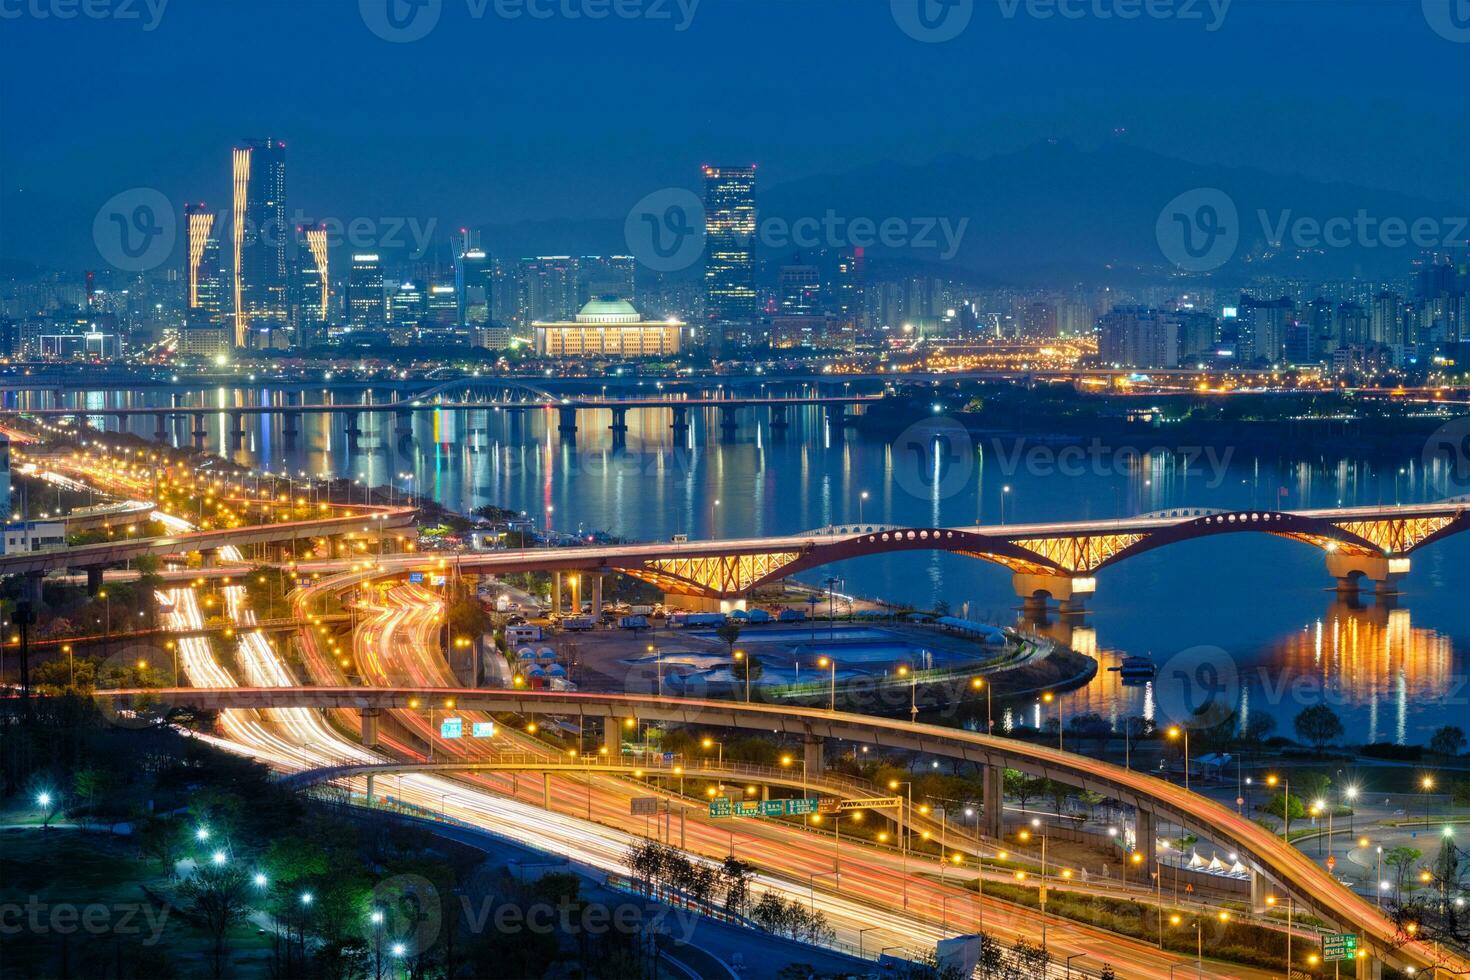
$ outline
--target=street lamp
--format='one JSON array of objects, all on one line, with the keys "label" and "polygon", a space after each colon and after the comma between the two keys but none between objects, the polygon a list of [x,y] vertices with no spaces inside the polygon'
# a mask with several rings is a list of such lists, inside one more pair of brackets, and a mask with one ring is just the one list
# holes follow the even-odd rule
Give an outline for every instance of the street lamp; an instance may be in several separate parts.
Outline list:
[{"label": "street lamp", "polygon": [[835,659],[825,656],[818,658],[818,667],[830,667],[831,674],[829,710],[835,712]]},{"label": "street lamp", "polygon": [[897,672],[900,677],[909,677],[911,682],[911,723],[915,723],[917,716],[916,693],[917,674],[907,665],[898,665]]},{"label": "street lamp", "polygon": [[1290,803],[1289,786],[1289,780],[1283,779],[1274,774],[1269,774],[1266,779],[1267,786],[1273,788],[1279,783],[1284,787],[1283,804],[1283,840],[1289,842]]},{"label": "street lamp", "polygon": [[1003,485],[1001,489],[1000,504],[1000,523],[1003,527],[1005,523],[1005,504],[1007,495],[1012,491],[1010,485]]},{"label": "street lamp", "polygon": [[987,708],[987,734],[993,733],[993,720],[992,687],[986,684],[983,678],[977,677],[971,679],[971,686],[975,691],[983,688],[986,692]]},{"label": "street lamp", "polygon": [[860,524],[864,523],[864,504],[869,497],[869,492],[865,490],[859,494],[859,522]]},{"label": "street lamp", "polygon": [[1184,753],[1183,759],[1184,773],[1184,784],[1187,792],[1190,788],[1189,743],[1188,734],[1188,728],[1174,724],[1167,731],[1167,736],[1172,740],[1178,740],[1182,738]]},{"label": "street lamp", "polygon": [[738,650],[734,652],[734,658],[737,662],[741,662],[744,670],[745,688],[745,702],[750,703],[750,678],[751,670],[750,665],[746,659],[744,651]]}]

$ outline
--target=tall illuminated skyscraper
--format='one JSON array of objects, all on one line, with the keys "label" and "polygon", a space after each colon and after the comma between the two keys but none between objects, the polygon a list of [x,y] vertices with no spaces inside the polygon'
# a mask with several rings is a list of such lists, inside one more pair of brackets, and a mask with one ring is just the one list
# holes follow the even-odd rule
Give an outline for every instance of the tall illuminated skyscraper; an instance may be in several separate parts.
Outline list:
[{"label": "tall illuminated skyscraper", "polygon": [[217,216],[202,203],[194,204],[186,203],[184,207],[186,312],[183,327],[178,339],[178,352],[186,356],[215,357],[228,352],[233,332],[227,326],[227,270],[223,262],[216,228]]},{"label": "tall illuminated skyscraper", "polygon": [[319,223],[300,228],[297,255],[296,299],[293,306],[295,312],[296,344],[303,347],[315,341],[331,315],[330,266],[327,227]]},{"label": "tall illuminated skyscraper", "polygon": [[756,173],[755,166],[719,167],[706,165],[703,169],[706,230],[706,318],[713,322],[749,321],[756,315],[756,292],[754,286],[754,250],[756,230],[756,212],[754,192]]},{"label": "tall illuminated skyscraper", "polygon": [[453,244],[458,323],[464,326],[487,327],[492,318],[492,307],[494,296],[494,263],[484,250],[473,242],[471,233],[463,229]]},{"label": "tall illuminated skyscraper", "polygon": [[285,143],[270,139],[252,140],[233,150],[233,210],[232,214],[234,343],[238,347],[251,346],[251,334],[285,327],[287,316],[288,255],[285,191]]},{"label": "tall illuminated skyscraper", "polygon": [[387,308],[381,259],[378,253],[354,253],[351,257],[347,290],[347,321],[351,329],[381,329],[386,323]]}]

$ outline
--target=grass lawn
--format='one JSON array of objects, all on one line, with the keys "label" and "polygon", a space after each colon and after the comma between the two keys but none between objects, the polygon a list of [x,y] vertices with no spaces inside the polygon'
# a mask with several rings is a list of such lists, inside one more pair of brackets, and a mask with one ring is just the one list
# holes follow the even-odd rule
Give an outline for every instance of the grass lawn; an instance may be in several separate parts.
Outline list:
[{"label": "grass lawn", "polygon": [[[128,840],[72,829],[0,829],[0,934],[4,951],[0,958],[0,977],[29,978],[67,976],[154,977],[209,977],[208,937],[190,924],[182,910],[170,904],[174,886],[162,875],[156,862],[141,860]],[[226,974],[233,977],[267,976],[270,959],[270,942],[251,925],[233,934]]]}]

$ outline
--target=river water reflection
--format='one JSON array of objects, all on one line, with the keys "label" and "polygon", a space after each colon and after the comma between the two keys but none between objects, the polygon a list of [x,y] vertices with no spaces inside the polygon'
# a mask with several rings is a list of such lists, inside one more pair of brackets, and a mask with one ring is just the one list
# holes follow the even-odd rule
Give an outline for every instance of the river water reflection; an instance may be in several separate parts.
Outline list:
[{"label": "river water reflection", "polygon": [[[1435,500],[1465,490],[1421,463],[1422,445],[1408,445],[1393,463],[1274,457],[1218,449],[1214,454],[1118,453],[1092,446],[1063,466],[1053,445],[1037,440],[1023,454],[986,440],[927,456],[909,443],[863,437],[809,407],[791,412],[789,429],[774,428],[766,410],[745,411],[733,439],[722,439],[717,412],[692,412],[690,429],[674,442],[667,411],[632,411],[625,440],[615,444],[605,415],[583,414],[575,439],[558,434],[554,410],[521,413],[451,410],[415,414],[412,441],[399,440],[392,415],[366,417],[362,438],[349,441],[342,417],[305,416],[298,437],[286,436],[281,417],[250,418],[239,450],[230,450],[224,412],[208,416],[208,443],[245,463],[282,472],[342,475],[422,493],[462,511],[489,503],[514,508],[560,530],[603,530],[631,540],[785,534],[850,522],[929,526],[1075,520],[1144,513],[1176,507],[1297,508]],[[1462,684],[1470,642],[1470,534],[1451,538],[1420,551],[1392,609],[1365,596],[1360,609],[1338,601],[1318,550],[1305,544],[1263,535],[1226,535],[1159,548],[1102,571],[1087,616],[1055,624],[1077,648],[1099,656],[1104,668],[1092,683],[1057,700],[1065,716],[1094,711],[1111,719],[1156,713],[1149,687],[1126,687],[1107,669],[1125,653],[1152,654],[1161,664],[1181,650],[1205,644],[1223,649],[1241,674],[1241,714],[1270,714],[1284,735],[1302,706],[1326,699],[1340,712],[1353,740],[1419,742],[1437,725],[1464,721]],[[1019,618],[1008,572],[997,565],[945,553],[910,552],[832,565],[844,591],[929,608],[944,600],[957,613],[1004,624]],[[255,391],[219,393],[219,405],[272,397]],[[129,423],[141,435],[153,435],[151,417]],[[145,392],[128,404],[150,404]],[[1034,717],[1035,706],[1011,706]]]}]

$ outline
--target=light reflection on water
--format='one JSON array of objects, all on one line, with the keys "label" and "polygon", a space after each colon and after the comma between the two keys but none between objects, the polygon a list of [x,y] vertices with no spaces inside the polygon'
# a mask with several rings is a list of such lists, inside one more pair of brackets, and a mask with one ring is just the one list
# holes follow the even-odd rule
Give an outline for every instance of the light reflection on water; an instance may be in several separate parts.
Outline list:
[{"label": "light reflection on water", "polygon": [[[562,530],[601,529],[632,540],[784,534],[858,521],[919,526],[1000,524],[1025,521],[1098,519],[1188,506],[1244,509],[1299,508],[1434,500],[1464,491],[1436,461],[1426,468],[1417,444],[1392,461],[1284,458],[1225,449],[1187,461],[1175,453],[1115,454],[1073,476],[1035,469],[1024,456],[979,439],[964,484],[951,493],[935,455],[919,480],[911,450],[836,426],[822,409],[792,410],[787,431],[774,430],[763,412],[746,411],[734,440],[722,441],[717,411],[690,412],[690,428],[675,442],[666,411],[629,411],[625,444],[614,444],[605,415],[584,414],[575,440],[560,435],[554,409],[529,412],[437,411],[413,416],[413,441],[397,440],[393,415],[364,416],[362,439],[353,445],[342,417],[304,416],[297,439],[288,439],[280,415],[247,419],[244,445],[231,452],[226,411],[206,415],[207,445],[260,468],[345,476],[427,494],[460,511],[488,504],[511,507]],[[1102,661],[1096,680],[1058,700],[1066,714],[1095,711],[1117,724],[1127,715],[1159,713],[1151,688],[1124,688],[1118,675],[1105,670],[1125,653],[1148,653],[1161,662],[1176,651],[1204,643],[1226,649],[1248,681],[1241,696],[1242,714],[1275,717],[1277,734],[1291,736],[1294,715],[1314,699],[1334,704],[1353,739],[1420,742],[1438,725],[1462,722],[1460,685],[1470,641],[1470,603],[1463,602],[1470,549],[1469,533],[1416,552],[1398,609],[1348,608],[1332,601],[1321,553],[1306,545],[1258,535],[1232,535],[1159,549],[1102,571],[1086,617],[1070,631],[1070,643]],[[817,574],[842,577],[844,591],[930,608],[941,600],[975,618],[1012,623],[1017,613],[1008,573],[994,565],[943,552],[911,552],[839,563]],[[197,396],[214,408],[282,400],[280,391],[217,389]],[[145,391],[122,396],[87,396],[91,408],[169,404],[167,395]],[[1035,705],[1017,703],[997,724],[1034,723]],[[132,431],[151,438],[153,418],[132,420]],[[189,425],[182,420],[171,430],[175,441],[187,441]]]}]

